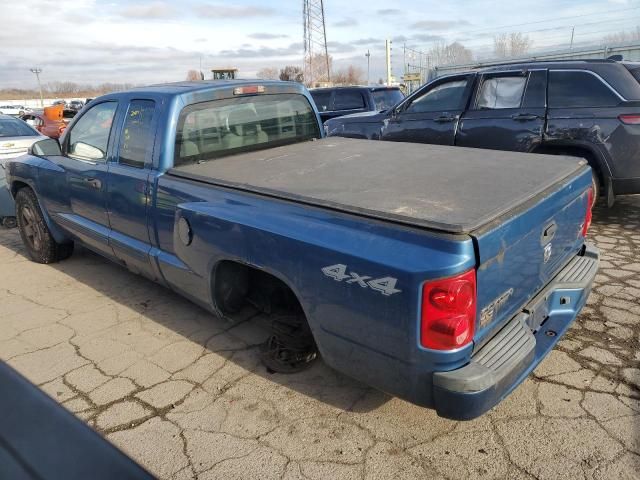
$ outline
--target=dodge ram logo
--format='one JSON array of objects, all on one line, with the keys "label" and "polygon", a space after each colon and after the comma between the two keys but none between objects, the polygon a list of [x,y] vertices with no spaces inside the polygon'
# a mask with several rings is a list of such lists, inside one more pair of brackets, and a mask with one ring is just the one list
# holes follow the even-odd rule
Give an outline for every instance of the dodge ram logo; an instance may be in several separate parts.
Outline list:
[{"label": "dodge ram logo", "polygon": [[362,288],[370,288],[381,293],[386,296],[389,296],[401,292],[401,290],[395,288],[397,283],[397,279],[392,277],[385,277],[374,279],[370,276],[365,275],[361,275],[353,271],[347,272],[348,267],[342,263],[321,268],[322,272],[327,276],[339,282],[345,281],[346,284],[356,284]]}]

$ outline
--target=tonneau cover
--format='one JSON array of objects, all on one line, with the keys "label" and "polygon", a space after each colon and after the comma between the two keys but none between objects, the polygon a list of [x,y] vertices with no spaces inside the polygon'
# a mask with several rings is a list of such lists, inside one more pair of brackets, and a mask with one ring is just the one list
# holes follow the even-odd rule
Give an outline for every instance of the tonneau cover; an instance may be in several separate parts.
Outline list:
[{"label": "tonneau cover", "polygon": [[348,212],[453,233],[467,233],[477,229],[514,209],[580,170],[586,162],[578,158],[432,145],[360,140],[333,137],[325,139],[225,157],[201,163],[176,167],[168,171],[171,175]]}]

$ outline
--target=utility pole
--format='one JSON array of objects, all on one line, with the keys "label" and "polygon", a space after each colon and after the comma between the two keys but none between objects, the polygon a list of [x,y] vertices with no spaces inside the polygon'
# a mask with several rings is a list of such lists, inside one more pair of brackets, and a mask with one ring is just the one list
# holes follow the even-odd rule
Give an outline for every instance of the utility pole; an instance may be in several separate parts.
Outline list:
[{"label": "utility pole", "polygon": [[392,79],[391,56],[391,47],[392,43],[390,39],[385,41],[386,51],[386,58],[387,80],[387,84],[389,87],[392,83]]},{"label": "utility pole", "polygon": [[574,39],[575,26],[573,27],[572,28],[571,35],[570,46],[569,50],[572,50]]},{"label": "utility pole", "polygon": [[370,84],[370,57],[371,55],[369,49],[365,55],[367,58],[367,86],[371,85]]},{"label": "utility pole", "polygon": [[42,69],[37,67],[29,70],[36,75],[39,89],[41,103],[41,107],[44,108],[43,95],[43,93],[40,80],[39,75],[42,71]]}]

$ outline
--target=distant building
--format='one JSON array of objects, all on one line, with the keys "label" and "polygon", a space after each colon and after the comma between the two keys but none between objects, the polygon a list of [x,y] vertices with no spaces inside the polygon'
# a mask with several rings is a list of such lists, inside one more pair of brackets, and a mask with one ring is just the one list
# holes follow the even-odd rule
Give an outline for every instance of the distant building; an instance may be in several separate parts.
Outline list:
[{"label": "distant building", "polygon": [[211,71],[213,75],[213,80],[227,80],[236,79],[238,70],[237,68],[222,68],[220,69],[212,69]]}]

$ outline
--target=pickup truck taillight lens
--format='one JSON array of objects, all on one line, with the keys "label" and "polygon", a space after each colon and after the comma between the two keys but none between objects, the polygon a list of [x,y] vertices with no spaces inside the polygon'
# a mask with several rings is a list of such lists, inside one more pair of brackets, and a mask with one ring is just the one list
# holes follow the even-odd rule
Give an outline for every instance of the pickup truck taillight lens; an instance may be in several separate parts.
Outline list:
[{"label": "pickup truck taillight lens", "polygon": [[421,345],[426,348],[440,350],[450,350],[460,348],[472,341],[475,328],[476,310],[476,273],[474,269],[453,277],[427,282],[423,286],[420,338]]},{"label": "pickup truck taillight lens", "polygon": [[592,209],[594,192],[592,187],[589,187],[587,194],[587,208],[583,225],[582,232],[583,237],[586,237],[592,222]]},{"label": "pickup truck taillight lens", "polygon": [[618,116],[618,118],[622,123],[630,125],[640,125],[640,114],[623,114]]}]

